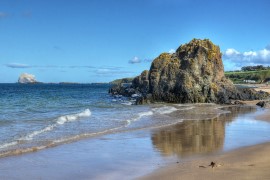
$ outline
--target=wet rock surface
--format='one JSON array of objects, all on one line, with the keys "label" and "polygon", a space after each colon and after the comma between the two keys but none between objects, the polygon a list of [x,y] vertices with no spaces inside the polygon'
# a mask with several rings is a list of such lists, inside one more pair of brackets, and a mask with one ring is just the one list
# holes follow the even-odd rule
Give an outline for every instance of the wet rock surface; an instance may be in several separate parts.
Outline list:
[{"label": "wet rock surface", "polygon": [[115,86],[108,91],[112,94],[119,94],[130,97],[134,94],[137,94],[136,100],[137,104],[141,104],[153,102],[189,103],[208,103],[231,104],[231,100],[254,100],[267,98],[270,94],[263,92],[256,92],[255,90],[251,89],[236,88],[230,80],[225,77],[222,57],[219,46],[213,44],[210,40],[206,39],[204,40],[194,39],[186,44],[180,46],[174,54],[163,53],[156,58],[152,63],[149,71],[147,70],[143,71],[140,75],[134,78],[130,87]]}]

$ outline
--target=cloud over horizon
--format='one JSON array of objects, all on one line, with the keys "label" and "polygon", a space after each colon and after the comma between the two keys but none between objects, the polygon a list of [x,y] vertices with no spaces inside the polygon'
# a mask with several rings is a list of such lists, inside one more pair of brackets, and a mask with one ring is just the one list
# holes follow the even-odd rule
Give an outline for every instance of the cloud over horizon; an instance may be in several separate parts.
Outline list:
[{"label": "cloud over horizon", "polygon": [[135,64],[144,63],[148,63],[153,61],[154,60],[150,58],[144,59],[143,60],[139,58],[136,56],[127,62],[130,64]]},{"label": "cloud over horizon", "polygon": [[141,59],[140,59],[136,56],[134,57],[130,60],[129,61],[130,65],[131,64],[141,63],[142,62]]},{"label": "cloud over horizon", "polygon": [[116,68],[117,69],[109,68],[99,68],[93,72],[98,75],[111,75],[109,76],[113,75],[117,75],[128,74],[132,74],[135,72],[128,71],[120,70]]},{"label": "cloud over horizon", "polygon": [[171,54],[172,54],[176,52],[176,50],[175,49],[171,49],[167,52]]},{"label": "cloud over horizon", "polygon": [[6,67],[13,68],[30,68],[32,67],[26,64],[14,63],[8,63],[10,64],[5,64]]},{"label": "cloud over horizon", "polygon": [[244,66],[257,65],[265,65],[269,66],[270,64],[270,45],[267,45],[265,48],[257,51],[250,51],[240,52],[235,49],[231,48],[227,49],[223,54],[224,61],[231,64],[229,65],[232,66],[232,69],[239,69]]}]

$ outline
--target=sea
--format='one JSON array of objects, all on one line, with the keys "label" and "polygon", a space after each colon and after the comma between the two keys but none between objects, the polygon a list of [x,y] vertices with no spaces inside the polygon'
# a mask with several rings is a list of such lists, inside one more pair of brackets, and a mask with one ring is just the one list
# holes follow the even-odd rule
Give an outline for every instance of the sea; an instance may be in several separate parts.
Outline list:
[{"label": "sea", "polygon": [[187,159],[225,151],[270,141],[270,123],[256,120],[256,116],[264,113],[264,109],[251,106],[231,106],[212,104],[188,104],[158,103],[142,105],[134,105],[134,100],[121,96],[113,96],[108,93],[111,84],[0,84],[0,179],[132,179],[148,173],[167,164],[184,161]]},{"label": "sea", "polygon": [[[0,130],[1,134],[0,139],[0,157],[40,150],[61,144],[79,140],[83,138],[92,137],[106,134],[160,126],[176,123],[183,120],[178,118],[171,118],[168,122],[161,117],[180,109],[193,109],[189,106],[169,106],[160,104],[153,106],[134,106],[134,101],[128,99],[121,96],[111,96],[108,92],[111,84],[21,84],[15,83],[13,84],[0,84]],[[157,119],[149,118],[155,115],[159,115]]]},{"label": "sea", "polygon": [[[169,126],[180,123],[186,120],[192,121],[218,118],[222,114],[228,119],[232,119],[230,110],[215,104],[172,104],[160,103],[149,105],[134,105],[134,100],[120,96],[111,96],[107,91],[112,85],[108,84],[15,84],[0,84],[0,130],[1,134],[0,139],[0,157],[8,156],[32,152],[84,139],[103,135],[147,129],[152,129]],[[257,111],[248,109],[248,111]]]}]

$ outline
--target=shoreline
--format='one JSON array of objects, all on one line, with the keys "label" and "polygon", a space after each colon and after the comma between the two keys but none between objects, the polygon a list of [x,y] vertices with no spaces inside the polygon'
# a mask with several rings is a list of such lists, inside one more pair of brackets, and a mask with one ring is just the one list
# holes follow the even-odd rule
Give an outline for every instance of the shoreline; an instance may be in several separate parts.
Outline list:
[{"label": "shoreline", "polygon": [[[182,167],[186,167],[193,173],[192,167],[196,169],[198,164],[204,166],[208,166],[211,161],[220,162],[219,157],[227,153],[238,151],[233,149],[245,147],[250,145],[264,143],[269,141],[268,131],[270,130],[270,125],[266,122],[254,120],[259,115],[264,115],[267,111],[259,111],[251,105],[245,106],[229,106],[224,108],[232,108],[235,110],[212,119],[200,120],[187,120],[177,124],[160,128],[152,129],[145,129],[108,134],[92,138],[88,138],[35,152],[0,158],[0,178],[5,179],[18,179],[23,173],[25,179],[131,179],[146,178],[150,177],[154,174],[162,172],[168,168],[176,166],[177,171],[170,173],[168,177],[179,172],[183,172]],[[187,118],[194,115],[194,110],[189,113],[175,112],[174,115],[181,116],[186,115]],[[258,132],[258,128],[264,127],[260,132],[254,135],[251,133],[254,131]],[[254,124],[250,129],[245,127],[250,127],[250,123],[258,122],[259,125]],[[208,114],[199,113],[199,118]],[[236,135],[238,131],[243,131],[244,134]],[[226,166],[212,169],[214,170],[226,167]],[[244,119],[245,124],[238,120]],[[255,138],[262,134],[261,138]],[[167,179],[167,175],[165,176],[159,175]],[[212,109],[216,109],[216,104]],[[207,168],[211,172],[212,168]],[[200,168],[201,169],[206,170],[206,168]],[[189,164],[192,162],[196,164]]]},{"label": "shoreline", "polygon": [[[217,179],[221,180],[234,179],[270,179],[270,173],[269,169],[270,165],[270,158],[269,154],[270,150],[270,142],[265,142],[267,143],[263,143],[245,147],[242,147],[234,150],[222,152],[216,153],[218,154],[207,155],[190,160],[181,163],[171,164],[166,166],[158,169],[149,174],[145,175],[137,179],[145,180],[160,179],[185,179],[189,180],[204,179]],[[256,116],[255,119],[259,121],[263,121],[270,122],[270,109],[264,109],[263,114]],[[214,167],[209,166],[212,162],[216,163]]]},{"label": "shoreline", "polygon": [[[182,163],[170,165],[163,168],[157,170],[152,173],[147,175],[138,179],[144,180],[159,179],[186,179],[190,180],[203,179],[217,179],[221,180],[234,179],[269,179],[270,175],[269,167],[270,163],[269,150],[270,152],[270,142],[262,144],[246,147],[215,155],[206,156],[198,159]],[[216,166],[213,168],[209,166],[212,161],[216,163]]]}]

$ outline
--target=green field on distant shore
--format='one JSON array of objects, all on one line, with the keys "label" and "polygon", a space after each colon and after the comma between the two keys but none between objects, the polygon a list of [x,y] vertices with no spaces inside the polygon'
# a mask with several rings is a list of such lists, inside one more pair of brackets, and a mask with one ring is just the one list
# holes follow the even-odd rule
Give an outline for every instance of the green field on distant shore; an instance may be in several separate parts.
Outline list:
[{"label": "green field on distant shore", "polygon": [[266,82],[270,80],[270,71],[268,68],[267,70],[263,70],[249,71],[231,71],[225,72],[225,76],[230,79],[235,83],[242,83],[246,82],[243,80],[252,80],[256,81],[253,83],[261,83]]}]

